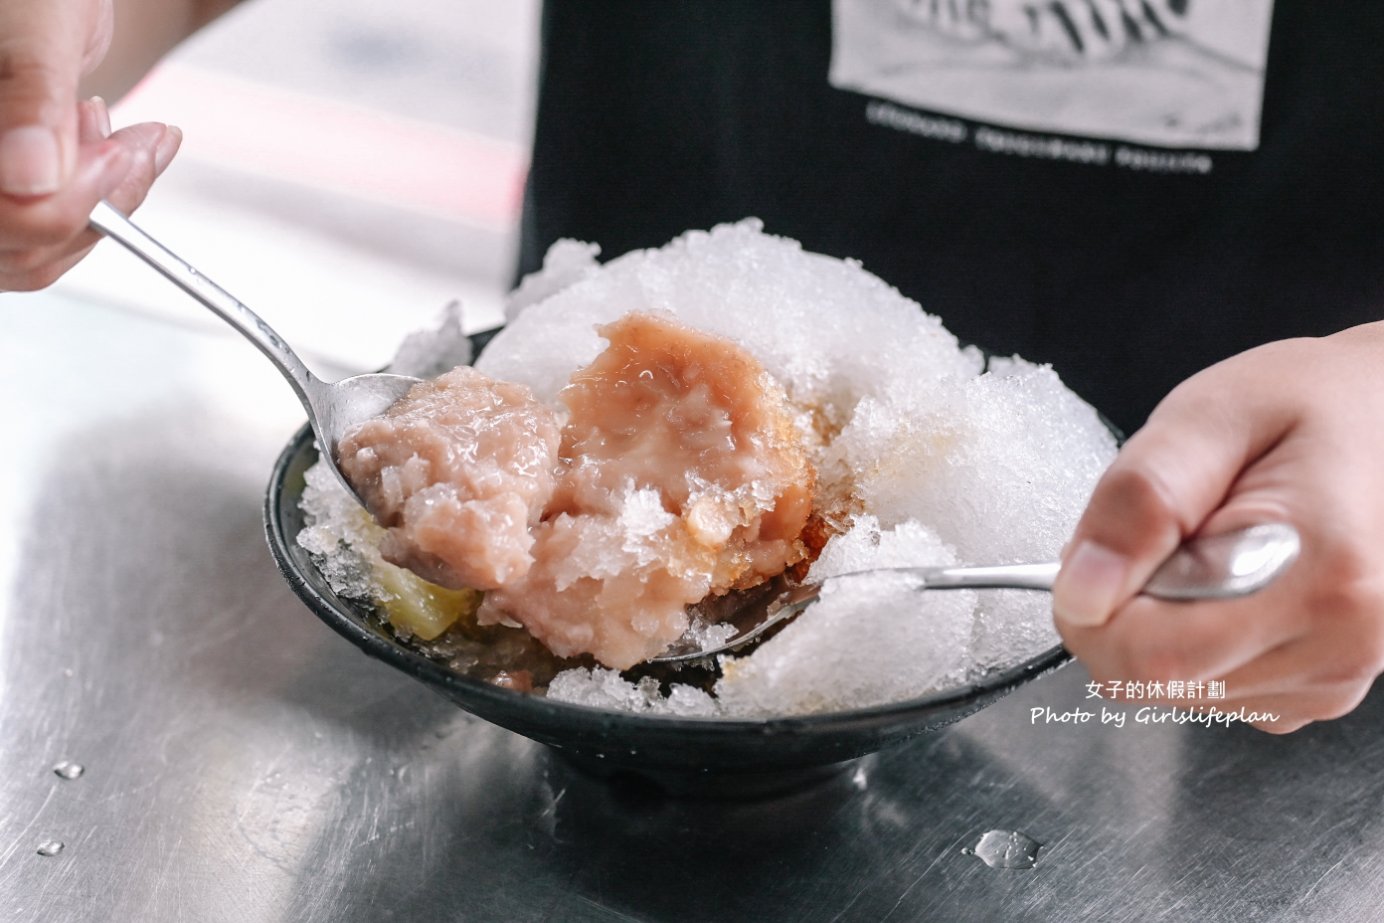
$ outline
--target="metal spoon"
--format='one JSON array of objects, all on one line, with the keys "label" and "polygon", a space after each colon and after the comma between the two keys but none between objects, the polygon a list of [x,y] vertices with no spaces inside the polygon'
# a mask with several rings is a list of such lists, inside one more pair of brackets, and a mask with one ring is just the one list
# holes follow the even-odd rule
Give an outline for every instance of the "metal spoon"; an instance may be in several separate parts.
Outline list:
[{"label": "metal spoon", "polygon": [[[1296,528],[1285,523],[1268,523],[1213,536],[1196,537],[1183,544],[1157,569],[1142,589],[1143,594],[1165,600],[1184,601],[1234,598],[1255,593],[1273,581],[1297,558],[1301,542]],[[820,596],[821,582],[787,587],[782,583],[770,590],[768,604],[760,594],[748,596],[721,621],[730,622],[740,629],[734,637],[718,646],[701,650],[693,639],[683,638],[650,662],[667,663],[694,661],[738,648],[761,636],[768,629],[799,614]],[[988,566],[886,568],[847,574],[831,579],[847,579],[875,573],[903,573],[921,580],[917,589],[1024,589],[1050,591],[1060,568],[1060,562]]]},{"label": "metal spoon", "polygon": [[330,384],[314,375],[285,341],[253,311],[139,228],[108,202],[103,201],[94,206],[88,222],[93,229],[124,246],[251,341],[282,373],[303,405],[322,453],[339,479],[357,499],[361,499],[337,466],[337,446],[343,434],[353,425],[382,413],[404,395],[419,379],[395,374],[362,374]]}]

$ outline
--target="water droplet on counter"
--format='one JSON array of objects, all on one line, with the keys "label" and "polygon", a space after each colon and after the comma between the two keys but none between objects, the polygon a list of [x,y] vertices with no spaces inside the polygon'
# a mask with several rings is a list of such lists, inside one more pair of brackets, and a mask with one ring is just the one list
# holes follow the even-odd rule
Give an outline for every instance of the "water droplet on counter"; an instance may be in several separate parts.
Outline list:
[{"label": "water droplet on counter", "polygon": [[61,778],[65,780],[74,780],[80,777],[84,773],[85,769],[81,764],[68,760],[63,760],[54,765],[53,772]]},{"label": "water droplet on counter", "polygon": [[37,849],[37,854],[41,856],[50,857],[58,855],[64,848],[64,843],[55,840],[42,843]]},{"label": "water droplet on counter", "polygon": [[1042,844],[1023,833],[1015,831],[992,830],[983,834],[976,846],[963,848],[963,854],[976,856],[992,868],[1019,869],[1030,869],[1034,867]]}]

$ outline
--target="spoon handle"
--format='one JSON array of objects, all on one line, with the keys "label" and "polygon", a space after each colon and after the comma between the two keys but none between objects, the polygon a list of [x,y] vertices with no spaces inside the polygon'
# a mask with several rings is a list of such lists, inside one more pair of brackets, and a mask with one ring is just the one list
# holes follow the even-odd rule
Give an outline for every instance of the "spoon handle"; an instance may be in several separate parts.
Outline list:
[{"label": "spoon handle", "polygon": [[[1141,592],[1147,595],[1168,600],[1221,599],[1252,594],[1272,582],[1297,556],[1301,543],[1296,529],[1285,523],[1267,523],[1217,535],[1193,538],[1179,547],[1153,574]],[[1050,590],[1060,568],[1058,561],[1039,564],[908,569],[924,579],[926,588],[1004,588]]]},{"label": "spoon handle", "polygon": [[311,395],[321,388],[322,382],[314,376],[287,343],[262,319],[249,308],[138,227],[108,202],[102,200],[92,210],[88,222],[93,229],[122,245],[246,337],[280,369],[312,416]]},{"label": "spoon handle", "polygon": [[[1158,568],[1140,592],[1166,600],[1222,599],[1249,595],[1267,586],[1295,560],[1301,547],[1297,529],[1285,523],[1268,523],[1213,536],[1197,537],[1185,542]],[[884,572],[906,573],[922,580],[917,589],[1011,589],[1050,590],[1061,566],[1059,561],[1046,563],[989,566],[887,568],[842,574],[842,579]],[[656,662],[683,662],[702,659],[740,647],[765,633],[771,626],[795,617],[817,599],[822,586],[814,583],[790,588],[769,604],[760,620],[720,645],[704,649],[697,643],[679,642],[667,653],[652,659]]]}]

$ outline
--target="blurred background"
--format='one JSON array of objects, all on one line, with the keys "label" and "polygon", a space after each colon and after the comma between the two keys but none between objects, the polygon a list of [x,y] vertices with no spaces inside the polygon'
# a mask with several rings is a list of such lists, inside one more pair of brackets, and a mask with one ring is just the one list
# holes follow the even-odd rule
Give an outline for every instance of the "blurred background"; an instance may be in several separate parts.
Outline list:
[{"label": "blurred background", "polygon": [[[539,0],[248,0],[177,51],[112,110],[114,127],[148,119],[178,125],[186,133],[183,149],[136,217],[145,229],[258,312],[299,349],[342,370],[382,366],[403,334],[430,324],[448,301],[461,300],[468,329],[481,329],[499,322],[501,297],[513,283],[517,227],[533,109]],[[90,259],[60,282],[53,294],[88,298],[181,323],[217,328],[221,323],[117,246],[103,242]]]}]

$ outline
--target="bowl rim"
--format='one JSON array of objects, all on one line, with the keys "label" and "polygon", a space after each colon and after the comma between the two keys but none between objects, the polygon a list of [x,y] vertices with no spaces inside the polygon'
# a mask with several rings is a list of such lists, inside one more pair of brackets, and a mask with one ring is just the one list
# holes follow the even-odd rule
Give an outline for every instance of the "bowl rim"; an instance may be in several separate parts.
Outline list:
[{"label": "bowl rim", "polygon": [[[295,538],[284,531],[285,502],[289,493],[288,472],[303,454],[319,454],[309,425],[305,423],[281,451],[270,474],[263,511],[266,539],[279,570],[299,598],[328,626],[365,652],[421,682],[506,710],[519,706],[536,719],[547,718],[605,729],[617,724],[664,731],[733,736],[755,733],[827,733],[873,725],[893,725],[903,718],[916,719],[933,712],[961,717],[1070,662],[1073,656],[1060,643],[1002,671],[993,672],[976,681],[900,701],[838,711],[758,719],[666,715],[610,710],[502,688],[454,671],[390,636],[387,625],[373,631],[367,623],[379,617],[334,594],[351,612],[343,611],[321,591],[324,583],[319,571],[305,575],[294,558]],[[305,561],[308,552],[299,548]]]}]

